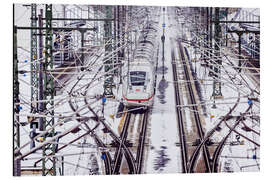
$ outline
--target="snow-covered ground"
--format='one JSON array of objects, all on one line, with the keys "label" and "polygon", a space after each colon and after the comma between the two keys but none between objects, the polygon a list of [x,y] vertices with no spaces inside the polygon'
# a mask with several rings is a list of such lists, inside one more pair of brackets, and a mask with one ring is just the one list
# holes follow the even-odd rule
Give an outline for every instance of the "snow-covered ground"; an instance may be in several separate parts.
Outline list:
[{"label": "snow-covered ground", "polygon": [[[212,96],[213,90],[213,82],[209,76],[209,69],[200,65],[198,60],[200,55],[195,53],[195,48],[187,45],[190,58],[196,60],[192,62],[193,68],[197,70],[196,74],[198,79],[203,79],[200,82],[203,98],[206,104],[206,117],[205,115],[206,124],[205,128],[206,132],[211,130],[229,110],[235,104],[240,92],[240,103],[231,115],[238,116],[242,113],[244,113],[248,106],[248,97],[253,97],[255,93],[251,91],[256,88],[257,84],[250,80],[249,74],[248,70],[243,70],[240,74],[233,66],[237,67],[238,57],[232,54],[229,50],[229,48],[222,49],[221,54],[225,54],[232,61],[233,65],[229,65],[227,58],[223,57],[222,60],[224,67],[221,68],[222,94],[223,98],[215,100],[217,108],[212,108],[214,101]],[[219,171],[223,172],[260,171],[260,147],[256,146],[248,140],[241,137],[237,140],[237,135],[234,131],[227,140],[227,144],[224,148],[221,155],[220,162],[221,167]],[[260,145],[259,139],[261,137],[256,133],[244,131],[241,129],[244,125],[240,124],[236,129],[236,130]],[[219,132],[216,132],[213,138],[213,142],[218,142],[227,134],[228,130],[227,126],[223,123],[220,127],[223,129]],[[248,127],[252,127],[256,132],[260,133],[260,123],[247,117],[244,122]],[[185,34],[188,40],[197,35],[194,32],[188,31],[192,24],[185,24]],[[252,111],[255,115],[260,115],[260,107],[259,103],[254,103]],[[248,14],[248,12],[255,12],[251,9],[243,9],[238,13],[243,14]],[[232,127],[234,125],[235,119],[226,122]],[[230,77],[234,77],[234,84],[230,81]],[[236,143],[233,146],[230,142]],[[236,16],[238,20],[244,20],[244,19],[240,19]],[[210,78],[210,82],[206,80]],[[257,94],[255,96],[259,98]],[[245,19],[248,17],[244,16]],[[234,13],[231,17],[235,15]]]},{"label": "snow-covered ground", "polygon": [[[195,36],[191,29],[191,24],[187,23],[183,26],[175,21],[174,12],[174,7],[167,8],[164,14],[165,20],[165,55],[164,68],[165,72],[164,79],[162,79],[162,46],[160,38],[162,34],[163,15],[160,16],[158,33],[159,45],[157,84],[156,96],[154,98],[154,104],[149,119],[146,152],[143,173],[178,173],[182,172],[180,147],[177,145],[179,141],[175,108],[175,101],[171,60],[171,50],[176,48],[175,39],[180,36],[185,37],[190,40]],[[211,77],[208,77],[209,71],[207,68],[200,66],[199,62],[192,62],[193,69],[196,69],[198,79],[204,79],[200,82],[202,97],[206,104],[205,125],[205,129],[206,133],[210,131],[230,109],[234,104],[238,97],[239,91],[241,96],[240,103],[232,115],[238,116],[245,111],[248,106],[248,97],[252,95],[250,90],[257,88],[244,71],[240,74],[233,68],[229,66],[227,58],[223,59],[225,68],[222,69],[221,75],[223,99],[216,99],[215,101],[217,108],[212,108],[213,103],[212,92],[213,90]],[[92,136],[88,135],[67,146],[64,150],[57,153],[58,156],[64,155],[64,175],[86,175],[95,173],[100,174],[104,174],[104,164],[101,157],[101,152]],[[237,140],[234,131],[228,139],[221,155],[220,168],[221,172],[259,171],[260,147],[255,148],[254,144],[242,137]],[[119,104],[121,88],[112,90],[116,93],[116,99],[107,100],[104,106],[104,113],[101,112],[103,106],[101,100],[95,103],[95,97],[88,102],[94,102],[91,106],[99,116],[104,116],[105,121],[118,137],[122,118],[116,118],[117,109]],[[18,48],[19,65],[19,69],[30,70],[29,60],[31,55],[23,49],[29,49],[30,35],[29,31],[18,34],[18,45],[23,48]],[[26,103],[30,101],[30,73],[19,75],[20,82],[20,93],[21,102],[26,101],[20,113],[26,115],[20,117],[20,121],[27,122],[27,114],[29,114],[29,105]],[[56,102],[61,99],[65,99],[66,101],[55,107],[55,115],[73,116],[74,114],[70,107],[68,102],[69,92],[76,83],[76,79],[83,74],[78,73],[70,84],[65,87],[62,94],[55,96]],[[103,78],[99,78],[91,87],[86,95],[100,95],[103,91]],[[29,26],[29,20],[25,16],[30,17],[30,10],[20,12],[16,15],[15,19],[19,26]],[[104,144],[108,145],[112,142],[112,138],[106,133],[102,133],[103,126],[99,125],[95,132]],[[76,133],[71,133],[60,139],[60,143],[67,143],[85,133],[85,126],[82,126],[81,131]],[[241,128],[245,125],[241,124],[236,128],[238,132],[260,144],[259,136],[255,133],[243,131]],[[20,127],[21,135],[21,146],[30,140],[29,137],[30,127],[28,125]],[[213,142],[219,142],[225,135],[228,131],[226,124],[222,123],[220,132],[216,132],[213,138]],[[42,151],[37,151],[26,158],[34,158],[36,159],[22,161],[22,166],[32,166],[35,161],[41,156]],[[63,132],[72,127],[78,122],[74,120],[63,123],[54,129],[59,132]],[[87,84],[94,74],[88,73],[76,86],[75,90],[78,94],[84,92],[77,89]],[[260,133],[260,123],[247,117],[244,122],[248,127],[252,127],[256,132]],[[190,111],[186,110],[185,113],[186,121],[185,125],[189,134],[192,130]],[[133,141],[137,140],[136,134],[136,130],[139,126],[138,117],[133,123],[133,129],[129,136]],[[188,48],[189,56],[193,59],[198,59],[199,55],[194,53],[194,48],[184,45]],[[79,107],[86,106],[82,98],[75,100],[71,101]],[[84,116],[92,117],[93,115],[86,107],[79,113]],[[252,111],[259,115],[260,109],[259,104],[254,102]],[[86,123],[89,127],[93,128],[97,123],[92,120]],[[230,81],[227,72],[235,78],[236,85]],[[29,145],[20,152],[24,153],[31,150]],[[235,119],[227,121],[229,126],[233,126]],[[114,148],[108,148],[108,150],[113,158]],[[58,159],[57,168],[61,166],[62,159]],[[225,48],[222,52],[229,55],[229,50]],[[188,99],[183,97],[184,104],[188,104]],[[60,122],[62,118],[55,118],[56,123]],[[93,72],[98,71],[98,66],[93,69]],[[230,142],[238,142],[234,145],[230,145]],[[237,57],[230,56],[229,58],[237,59]],[[237,67],[237,61],[232,61]]]},{"label": "snow-covered ground", "polygon": [[[145,173],[177,173],[181,172],[181,165],[180,148],[175,144],[180,142],[179,141],[177,123],[175,107],[175,103],[174,88],[173,83],[168,83],[173,81],[172,67],[171,62],[172,59],[171,54],[171,49],[174,48],[174,44],[171,43],[171,39],[175,38],[176,32],[175,26],[172,26],[173,23],[168,19],[168,9],[164,13],[165,19],[165,45],[164,64],[165,72],[164,79],[162,79],[162,44],[160,39],[159,52],[158,72],[157,79],[157,89],[153,107],[152,114],[150,117],[149,129],[150,139],[147,156]],[[159,22],[159,33],[158,38],[162,37],[163,11]]]}]

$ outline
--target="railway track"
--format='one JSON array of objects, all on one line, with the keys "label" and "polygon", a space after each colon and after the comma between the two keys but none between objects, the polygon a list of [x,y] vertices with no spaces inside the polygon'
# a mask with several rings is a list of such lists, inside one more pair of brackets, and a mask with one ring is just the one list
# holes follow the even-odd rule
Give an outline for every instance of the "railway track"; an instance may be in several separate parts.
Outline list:
[{"label": "railway track", "polygon": [[[121,137],[119,138],[105,121],[104,120],[106,119],[100,118],[99,118],[97,114],[95,112],[91,107],[88,102],[87,98],[84,98],[84,101],[87,106],[88,110],[94,115],[99,123],[101,123],[108,132],[115,142],[119,145],[121,145],[121,149],[123,148],[125,153],[124,154],[127,160],[129,165],[130,173],[136,173],[135,161],[133,156],[131,152],[124,143],[122,143]],[[105,166],[106,172],[109,172],[109,174],[117,174],[119,173],[119,169],[118,172],[116,168],[116,170],[114,169],[118,166],[119,160],[114,160],[114,167],[113,169],[112,160],[110,154],[106,152],[105,155]],[[90,85],[91,84],[90,82],[86,88],[87,90]],[[110,162],[106,162],[109,158]],[[85,93],[87,92],[86,90]],[[122,152],[121,155],[122,157]],[[107,163],[107,167],[106,165]],[[109,169],[111,170],[108,170]]]},{"label": "railway track", "polygon": [[[147,111],[143,114],[133,114],[129,112],[126,114],[125,121],[120,137],[121,141],[118,148],[117,148],[115,156],[115,163],[113,171],[113,174],[119,174],[120,172],[121,162],[123,157],[122,153],[123,154],[122,150],[124,150],[124,153],[127,154],[131,153],[129,149],[130,148],[123,149],[122,145],[123,146],[126,146],[126,142],[128,135],[128,131],[129,125],[131,120],[135,120],[135,117],[139,115],[140,116],[139,120],[142,120],[142,124],[139,136],[138,146],[136,154],[136,158],[135,160],[131,158],[126,156],[130,171],[129,173],[132,174],[141,174],[142,167],[143,163],[144,147],[146,134],[147,129],[148,111]],[[132,143],[135,144],[135,142]]]},{"label": "railway track", "polygon": [[[112,174],[112,170],[111,165],[112,159],[109,153],[110,152],[104,151],[102,151],[102,156],[104,153],[105,157],[104,162],[105,166],[106,174]],[[96,125],[91,131],[92,133],[91,134],[95,141],[98,146],[98,147],[102,147],[103,149],[107,149],[106,145],[102,142],[98,136],[93,132],[99,125],[100,124],[98,120],[97,119],[97,123]],[[71,108],[75,113],[76,111],[76,109],[70,100],[69,104]],[[90,129],[86,123],[84,124],[90,131]],[[76,113],[77,117],[80,117],[80,114]]]},{"label": "railway track", "polygon": [[[94,115],[93,119],[97,122],[96,126],[92,129],[91,130],[85,122],[84,125],[89,131],[79,138],[75,138],[77,140],[87,135],[91,134],[91,135],[94,139],[98,147],[101,147],[102,151],[102,155],[104,155],[105,156],[104,161],[106,174],[112,174],[112,159],[109,152],[105,151],[108,148],[106,146],[95,133],[94,130],[101,124],[106,128],[113,139],[119,144],[122,142],[119,138],[113,131],[105,122],[103,118],[102,120],[93,110],[90,105],[90,104],[87,99],[86,96],[91,84],[95,81],[96,81],[98,75],[103,68],[103,66],[101,66],[95,74],[90,82],[85,85],[84,86],[84,92],[78,94],[82,94],[85,96],[84,101],[85,103],[84,108],[81,108],[80,111],[85,108],[88,108],[89,112],[90,112]],[[76,82],[71,89],[68,96],[72,97],[77,91],[82,90],[82,86],[81,88],[75,90],[75,88],[86,74],[82,74],[77,80]],[[68,102],[70,107],[77,117],[78,122],[81,116],[82,117],[77,111],[78,111],[78,105],[70,99]],[[125,151],[125,155],[127,159],[131,162],[135,162],[135,161],[129,149],[124,145],[123,146],[123,147]],[[134,165],[130,168],[132,172],[135,171],[135,167],[134,163],[128,163]],[[64,145],[66,146],[61,147],[62,150],[64,148],[68,145]],[[95,63],[97,59],[91,63],[93,64]],[[74,142],[76,141],[71,141],[70,144]],[[92,66],[90,64],[88,67]]]},{"label": "railway track", "polygon": [[[126,145],[127,132],[130,120],[131,114],[132,113],[127,113],[126,119],[124,125],[123,130],[119,138],[109,126],[105,123],[104,119],[98,117],[98,116],[91,107],[86,97],[87,92],[90,86],[101,69],[99,69],[99,70],[94,76],[94,77],[91,82],[86,85],[83,95],[85,96],[84,100],[85,106],[87,106],[88,110],[94,115],[94,117],[98,123],[99,126],[100,122],[105,128],[116,143],[118,147],[116,151],[114,161],[114,165],[112,165],[112,159],[109,153],[107,152],[102,152],[105,156],[104,162],[106,171],[106,174],[119,174],[122,159],[124,154],[127,160],[129,168],[130,174],[135,174],[140,173],[141,169],[144,149],[144,144],[146,132],[147,122],[147,115],[144,115],[142,129],[140,133],[139,144],[137,154],[137,159],[135,160],[130,150]],[[95,140],[98,146],[102,147],[105,149],[107,148],[105,144],[95,135],[94,136]],[[78,80],[72,88],[70,92],[70,94],[71,94],[77,90],[74,90],[74,89],[82,78],[79,78]],[[76,112],[76,109],[74,105],[70,99],[69,104],[70,106],[73,111]],[[78,113],[75,114],[79,117],[81,115]],[[137,168],[136,165],[136,161],[137,163]],[[136,170],[139,169],[139,172]]]},{"label": "railway track", "polygon": [[[88,125],[87,124],[87,120],[84,119],[88,117],[82,116],[81,116],[79,112],[86,107],[84,107],[78,110],[78,108],[71,100],[73,98],[70,98],[70,99],[68,102],[70,107],[74,113],[78,117],[75,119],[79,122],[83,122],[80,126],[83,124],[86,129],[84,130],[87,131],[78,137],[72,140],[66,144],[56,149],[57,153],[58,152],[63,149],[80,139],[88,135],[91,135],[94,139],[98,147],[102,147],[103,149],[107,149],[106,145],[100,140],[98,136],[97,137],[94,131],[98,127],[100,123],[97,121],[97,117],[96,119],[97,123],[94,128],[90,129]],[[110,155],[108,152],[104,151],[101,153],[104,154],[106,158],[105,159],[106,174],[111,174],[111,164],[112,160]],[[71,97],[74,89],[81,79],[80,77],[72,88],[70,92],[70,97]],[[43,158],[40,159],[34,163],[35,166],[42,161]],[[58,138],[60,138],[70,132],[68,132],[63,135]],[[53,153],[49,154],[48,155],[48,156],[53,155]],[[85,90],[85,95],[87,91],[88,90]],[[88,102],[86,105],[89,106]],[[76,127],[79,129],[79,126]],[[88,118],[91,119],[91,117]],[[72,130],[76,130],[76,128],[75,129]]]},{"label": "railway track", "polygon": [[[230,110],[214,128],[204,137],[204,133],[201,126],[200,119],[197,108],[196,106],[192,106],[192,111],[193,109],[197,130],[198,128],[198,134],[200,139],[200,143],[196,148],[191,157],[189,163],[188,172],[191,173],[194,171],[194,167],[196,163],[196,161],[200,152],[200,149],[203,148],[203,154],[204,160],[207,170],[206,172],[218,172],[218,161],[221,153],[226,141],[229,136],[234,130],[240,122],[242,122],[244,114],[249,111],[250,107],[246,110],[247,111],[240,116],[237,120],[233,127],[231,127],[229,132],[222,140],[218,145],[214,152],[214,153],[211,159],[211,157],[207,147],[206,144],[210,139],[210,137],[211,137],[222,122],[227,123],[225,122],[231,118],[231,114],[235,109],[239,103],[240,99],[240,93],[236,102],[232,108]],[[197,104],[195,100],[194,93],[193,93],[188,71],[186,64],[188,63],[183,60],[185,59],[183,50],[180,42],[178,42],[179,47],[180,51],[180,55],[182,60],[185,75],[187,82],[187,86],[189,91],[190,99],[192,104]]]},{"label": "railway track", "polygon": [[231,134],[234,130],[239,124],[243,119],[247,112],[251,109],[252,105],[252,104],[246,109],[245,113],[241,114],[240,118],[239,116],[235,123],[233,127],[231,128],[230,128],[229,132],[222,140],[217,147],[213,155],[213,161],[212,166],[211,168],[213,172],[218,172],[218,161],[221,153],[226,141]]},{"label": "railway track", "polygon": [[[130,154],[130,156],[126,156],[127,161],[129,166],[130,174],[141,174],[143,162],[144,149],[146,133],[147,130],[148,110],[145,113],[141,114],[133,114],[129,112],[126,114],[125,121],[120,136],[121,141],[118,145],[118,147],[115,154],[115,163],[113,171],[113,174],[119,174],[120,172],[121,164],[123,156],[123,152],[125,154]],[[138,145],[136,153],[136,159],[130,158],[131,156],[133,157],[129,148],[123,148],[123,146],[127,146],[126,145],[128,134],[128,130],[131,120],[135,120],[137,115],[142,116],[138,119],[143,122],[142,123],[139,134],[139,138]],[[131,142],[134,144],[137,142]]]},{"label": "railway track", "polygon": [[[240,92],[238,98],[236,102],[232,108],[230,110],[217,124],[214,128],[212,128],[205,137],[196,148],[192,155],[190,159],[190,163],[191,165],[189,168],[189,172],[192,172],[193,170],[196,159],[196,158],[198,155],[202,146],[208,141],[210,140],[210,138],[216,131],[221,124],[222,122],[227,121],[230,117],[231,114],[235,109],[238,105],[240,100]],[[212,172],[214,172],[213,169],[212,167]]]},{"label": "railway track", "polygon": [[[106,156],[105,157],[104,162],[105,166],[106,174],[112,174],[112,167],[111,162],[112,164],[112,159],[109,153],[110,152],[105,151],[105,153],[103,150],[102,155]],[[105,149],[107,148],[105,144],[95,135],[97,134],[94,134],[94,137],[96,142],[98,146],[103,148]]]},{"label": "railway track", "polygon": [[[122,149],[124,150],[124,154],[126,158],[129,163],[128,163],[130,171],[130,173],[135,174],[136,174],[137,170],[136,172],[135,160],[133,156],[131,151],[130,150],[126,145],[125,143],[122,143]],[[110,135],[113,139],[118,145],[121,144],[121,140],[114,132],[110,127],[110,126],[105,123],[104,119],[100,119],[100,121],[104,126],[106,128]]]},{"label": "railway track", "polygon": [[[190,74],[188,70],[188,65],[187,67],[188,62],[186,60],[184,53],[183,48],[180,41],[176,41],[178,42],[178,47],[180,51],[180,56],[182,61],[185,77],[187,81],[187,86],[189,93],[189,97],[192,105],[193,104],[197,104],[195,97],[195,95],[192,87]],[[203,141],[204,137],[204,134],[203,129],[201,124],[200,115],[199,115],[197,106],[192,106],[191,108],[193,112],[198,134],[200,141]],[[203,154],[206,170],[206,172],[212,172],[211,165],[211,160],[208,148],[207,147],[204,143],[202,146],[203,150]],[[190,164],[190,170],[193,170],[193,166],[196,164]],[[198,156],[197,154],[195,158],[199,157]],[[194,171],[189,171],[190,173]]]},{"label": "railway track", "polygon": [[186,140],[184,126],[183,117],[183,113],[181,108],[178,108],[181,104],[179,91],[178,80],[177,72],[176,67],[175,54],[174,50],[171,51],[172,63],[173,77],[175,93],[176,112],[177,114],[177,121],[179,132],[179,140],[181,149],[182,165],[183,169],[182,170],[183,173],[187,173],[188,171],[188,157]]},{"label": "railway track", "polygon": [[[104,155],[105,156],[104,161],[106,174],[112,174],[112,159],[108,151],[102,151],[102,155]],[[94,119],[98,122],[97,123],[95,127],[94,127],[92,131],[97,128],[100,124],[99,118],[97,114],[93,111],[88,102],[86,98],[84,98],[85,105],[86,105],[89,110],[95,117]],[[97,145],[103,149],[107,149],[106,145],[105,145],[95,133],[93,133],[91,134],[95,141]],[[86,87],[83,94],[84,94],[85,97],[88,91],[90,86],[101,69],[101,67],[98,72],[95,75],[93,79]],[[79,78],[75,84],[71,89],[70,94],[69,92],[70,96],[73,92],[74,94],[74,89],[78,84],[80,80],[85,76],[83,75]],[[69,100],[69,104],[70,108],[73,110],[74,114],[77,110],[71,100]],[[80,114],[78,113],[75,114],[77,115],[75,116],[80,117]],[[85,122],[85,126],[89,128],[87,124]]]},{"label": "railway track", "polygon": [[137,167],[137,173],[140,174],[141,174],[143,162],[144,148],[145,143],[145,139],[147,132],[148,117],[149,109],[147,109],[145,113],[143,115],[143,120],[141,130],[139,136],[139,143],[137,151],[136,159]]},{"label": "railway track", "polygon": [[[125,119],[125,120],[122,131],[121,130],[120,138],[121,140],[116,151],[114,160],[115,159],[113,171],[113,174],[119,174],[121,164],[122,160],[123,153],[122,152],[123,149],[122,148],[123,144],[126,144],[126,140],[128,135],[128,129],[131,117],[131,113],[127,113]],[[134,174],[136,170],[130,168],[130,173],[133,174]],[[130,158],[127,158],[128,164],[133,163],[131,164],[135,163],[129,160],[128,159]],[[124,151],[126,151],[125,148]]]}]

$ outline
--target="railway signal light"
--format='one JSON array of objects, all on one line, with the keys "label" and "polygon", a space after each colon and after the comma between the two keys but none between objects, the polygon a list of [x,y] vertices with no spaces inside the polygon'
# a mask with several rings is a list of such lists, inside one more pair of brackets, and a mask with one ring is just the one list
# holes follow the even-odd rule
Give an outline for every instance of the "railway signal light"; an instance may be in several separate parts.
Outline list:
[{"label": "railway signal light", "polygon": [[106,159],[106,155],[104,154],[102,154],[101,157],[102,160],[105,160]]},{"label": "railway signal light", "polygon": [[103,97],[102,99],[102,103],[105,103],[106,101],[106,97]]}]

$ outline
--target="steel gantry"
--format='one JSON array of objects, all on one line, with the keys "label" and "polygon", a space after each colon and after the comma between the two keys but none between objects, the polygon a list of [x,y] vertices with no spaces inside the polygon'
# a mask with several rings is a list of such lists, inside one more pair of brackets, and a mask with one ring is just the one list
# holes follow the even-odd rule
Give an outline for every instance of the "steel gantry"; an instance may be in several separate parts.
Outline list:
[{"label": "steel gantry", "polygon": [[[45,4],[45,18],[43,18],[43,9],[40,9],[40,15],[36,17],[37,9],[36,4],[31,4],[31,27],[17,27],[14,22],[13,55],[13,78],[13,100],[14,104],[13,133],[13,141],[14,155],[14,159],[19,155],[19,151],[15,150],[20,147],[19,114],[21,107],[19,97],[19,86],[18,73],[21,73],[18,69],[17,46],[17,30],[31,30],[31,58],[30,62],[31,72],[31,101],[39,104],[31,103],[31,112],[34,113],[38,112],[44,115],[42,118],[39,118],[39,122],[33,122],[38,124],[40,132],[48,131],[39,141],[46,141],[56,135],[54,127],[54,102],[55,90],[53,77],[51,73],[54,69],[53,50],[53,37],[54,31],[58,31],[60,30],[67,31],[78,30],[81,34],[87,31],[97,31],[96,27],[92,28],[68,27],[52,27],[52,20],[83,20],[80,18],[65,18],[61,19],[53,18],[52,5]],[[42,147],[42,176],[51,175],[56,175],[56,157],[54,156],[56,151],[56,145],[53,143],[48,143]],[[111,53],[112,49],[112,22],[110,22],[115,20],[110,18],[103,19],[99,19],[84,19],[87,21],[106,21],[108,26],[106,26],[107,34],[107,45],[106,47],[107,53]],[[14,160],[13,174],[20,177],[20,159],[15,162]],[[107,17],[112,17],[112,6],[107,8]],[[84,39],[82,35],[82,48]],[[30,116],[31,120],[30,129],[33,124]],[[60,174],[63,175],[63,169],[61,170]],[[45,35],[45,43],[42,41]],[[43,26],[43,21],[45,22],[45,26]],[[40,38],[37,40],[37,35]],[[38,20],[39,25],[36,24]],[[14,14],[13,16],[13,22],[14,20]]]},{"label": "steel gantry", "polygon": [[[219,98],[217,97],[222,97],[221,86],[221,80],[220,82],[221,74],[221,67],[222,61],[220,55],[221,36],[221,27],[219,23],[220,13],[220,9],[219,8],[215,8],[215,22],[214,26],[215,30],[214,32],[215,46],[214,45],[215,52],[215,56],[214,61],[215,65],[212,66],[214,72],[213,77],[214,81],[213,82],[213,91],[212,95],[214,99]],[[213,108],[215,108],[216,107],[214,103]]]},{"label": "steel gantry", "polygon": [[[99,28],[98,29],[96,33],[94,33],[95,40],[94,43],[94,45],[100,45],[99,36],[100,33],[98,32],[100,31]],[[94,6],[93,7],[94,19],[97,19],[98,17],[98,6],[96,5]],[[98,27],[99,24],[99,22],[98,21],[94,21],[94,27]]]},{"label": "steel gantry", "polygon": [[[105,54],[106,58],[104,60],[104,69],[105,73],[104,80],[104,96],[107,97],[113,97],[112,87],[113,85],[113,76],[114,72],[112,71],[113,67],[112,62],[113,64],[113,57],[108,55],[112,53],[113,46],[112,45],[113,41],[112,40],[112,22],[107,20],[105,20],[104,27],[104,34]],[[105,10],[106,18],[112,18],[112,6],[105,6]]]},{"label": "steel gantry", "polygon": [[[32,113],[36,113],[38,110],[38,105],[36,101],[38,100],[38,70],[39,72],[37,57],[37,29],[31,29],[31,47],[30,55],[31,57],[30,61],[31,63],[30,67],[31,71],[31,111]],[[35,4],[31,4],[31,27],[37,27],[37,5]]]},{"label": "steel gantry", "polygon": [[[231,20],[230,21],[226,20],[219,20],[228,16],[228,8],[220,12],[220,8],[215,8],[215,19],[210,18],[210,22],[214,24],[214,30],[215,50],[215,55],[216,59],[214,59],[214,63],[218,66],[213,65],[212,70],[214,72],[213,79],[214,77],[213,88],[213,92],[212,97],[213,95],[214,99],[218,97],[222,97],[221,86],[220,78],[221,74],[220,67],[221,69],[222,61],[220,55],[221,37],[222,39],[221,28],[221,23],[225,23],[226,25],[226,45],[227,43],[227,33],[236,33],[238,36],[238,49],[239,63],[238,61],[239,72],[241,72],[242,60],[241,62],[242,57],[241,53],[242,49],[241,44],[241,36],[245,33],[253,33],[256,35],[260,34],[260,31],[245,29],[247,30],[231,30],[227,28],[227,24],[232,23],[239,24],[241,27],[241,24],[245,23],[250,24],[257,24],[261,23],[259,21],[255,21]],[[216,105],[212,106],[215,107],[215,106]]]},{"label": "steel gantry", "polygon": [[[117,12],[114,14],[116,14],[115,16],[117,29],[115,33],[117,43],[114,45],[118,48],[124,46],[125,42],[125,38],[123,38],[124,34],[125,34],[126,22],[126,17],[127,19],[126,12],[126,7],[124,6],[117,6],[116,9]],[[117,62],[115,63],[120,63],[124,60],[125,56],[124,57],[125,49],[123,48],[117,52]],[[122,82],[122,66],[120,65],[118,69],[117,73],[120,77],[120,85]]]},{"label": "steel gantry", "polygon": [[[241,39],[243,34],[246,33],[251,33],[255,34],[255,36],[259,35],[260,33],[260,31],[252,30],[229,30],[226,32],[231,33],[236,33],[238,36],[238,51],[239,63],[238,61],[239,72],[241,72],[242,60],[242,45],[241,47],[242,42]],[[259,49],[259,44],[257,44],[256,47],[258,47],[258,51]],[[257,23],[259,23],[258,21]]]},{"label": "steel gantry", "polygon": [[[47,72],[53,70],[53,65],[52,46],[53,42],[52,17],[52,5],[50,4],[51,5],[46,4],[45,7],[46,28],[45,39],[45,62],[43,67],[44,75],[44,100],[46,100],[44,104],[44,110],[43,112],[50,116],[43,118],[43,124],[41,124],[43,130],[51,129],[48,133],[44,135],[44,141],[48,138],[54,136],[55,134],[55,129],[53,128],[54,122],[54,108],[52,108],[54,105],[54,96],[55,92],[54,85],[54,80],[52,76]],[[47,157],[50,153],[50,155],[54,155],[55,153],[55,144],[51,143],[48,144],[43,146],[42,149],[43,153],[42,168],[42,174],[43,176],[50,175],[56,175],[56,168],[55,166],[56,162],[55,157]]]}]

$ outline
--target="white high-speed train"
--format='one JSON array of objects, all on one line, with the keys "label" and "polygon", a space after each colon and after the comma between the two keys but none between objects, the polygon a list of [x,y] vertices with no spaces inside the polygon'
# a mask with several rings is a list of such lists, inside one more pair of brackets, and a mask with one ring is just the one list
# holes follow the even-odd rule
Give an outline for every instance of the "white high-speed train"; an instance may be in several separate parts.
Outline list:
[{"label": "white high-speed train", "polygon": [[122,96],[123,102],[127,107],[140,106],[151,106],[153,102],[153,97],[155,93],[155,81],[156,77],[155,73],[157,61],[156,55],[157,45],[157,28],[158,22],[151,20],[147,21],[140,33],[137,46],[134,53],[134,58],[127,64],[126,64],[123,72],[124,76],[123,77],[123,81]]}]

